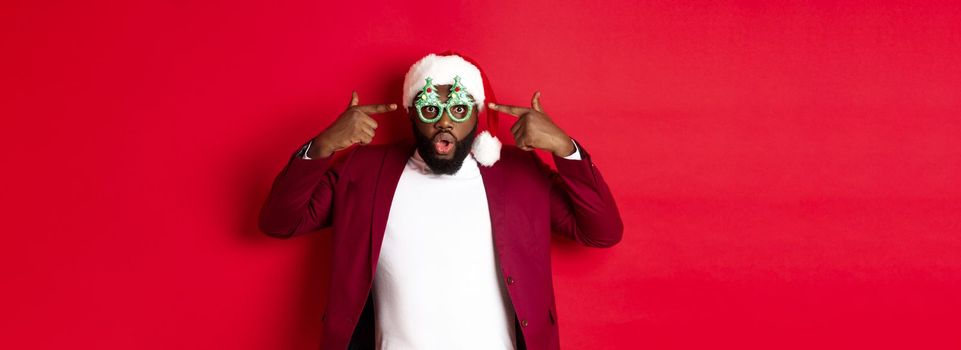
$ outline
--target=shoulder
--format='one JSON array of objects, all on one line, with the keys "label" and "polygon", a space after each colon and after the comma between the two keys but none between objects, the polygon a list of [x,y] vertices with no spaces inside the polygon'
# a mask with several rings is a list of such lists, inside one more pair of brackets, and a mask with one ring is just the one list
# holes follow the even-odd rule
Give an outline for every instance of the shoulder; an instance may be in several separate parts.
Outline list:
[{"label": "shoulder", "polygon": [[526,164],[539,159],[534,151],[526,151],[521,149],[514,145],[503,145],[501,151],[501,157],[499,161],[502,161],[513,164]]},{"label": "shoulder", "polygon": [[541,174],[545,167],[547,166],[535,152],[522,150],[514,145],[503,145],[500,158],[494,166],[502,166],[511,169],[512,172],[528,172],[534,174]]},{"label": "shoulder", "polygon": [[379,167],[386,163],[394,161],[404,161],[411,156],[414,149],[413,143],[399,142],[399,143],[360,145],[353,146],[343,154],[343,160],[345,168],[358,168],[367,170],[373,167]]},{"label": "shoulder", "polygon": [[361,145],[356,145],[347,151],[345,157],[352,160],[359,159],[368,159],[372,158],[381,159],[386,155],[397,154],[402,154],[409,151],[413,151],[413,144],[408,142],[398,142],[396,143]]},{"label": "shoulder", "polygon": [[352,157],[357,158],[375,157],[378,155],[382,155],[386,152],[390,151],[390,149],[395,148],[397,144],[376,144],[374,145],[359,145],[354,147],[352,151],[353,154]]},{"label": "shoulder", "polygon": [[500,158],[493,166],[488,173],[493,181],[502,181],[510,187],[512,192],[519,193],[545,193],[550,190],[551,179],[549,166],[533,151],[525,151],[513,145],[502,145]]}]

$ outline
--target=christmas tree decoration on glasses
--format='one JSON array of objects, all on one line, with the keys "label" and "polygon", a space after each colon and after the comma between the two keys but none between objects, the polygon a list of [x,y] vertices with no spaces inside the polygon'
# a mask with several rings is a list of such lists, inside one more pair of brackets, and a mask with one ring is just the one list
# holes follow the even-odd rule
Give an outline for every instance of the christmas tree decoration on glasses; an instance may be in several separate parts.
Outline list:
[{"label": "christmas tree decoration on glasses", "polygon": [[448,99],[446,103],[440,101],[436,88],[432,82],[432,78],[427,77],[426,82],[419,96],[414,103],[420,120],[426,123],[434,123],[440,120],[446,111],[452,120],[459,123],[467,121],[470,117],[473,110],[475,101],[462,85],[459,76],[454,76],[454,83],[451,87],[448,95]]}]

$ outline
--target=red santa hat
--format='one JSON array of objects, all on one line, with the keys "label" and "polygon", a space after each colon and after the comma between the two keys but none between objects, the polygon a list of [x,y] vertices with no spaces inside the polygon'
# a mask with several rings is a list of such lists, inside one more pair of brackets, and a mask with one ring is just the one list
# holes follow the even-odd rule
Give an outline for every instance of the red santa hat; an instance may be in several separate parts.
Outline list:
[{"label": "red santa hat", "polygon": [[432,83],[436,85],[444,85],[453,84],[455,75],[460,77],[460,82],[478,104],[478,117],[482,111],[486,114],[486,130],[483,124],[478,121],[478,133],[472,145],[471,152],[479,164],[486,166],[491,166],[499,160],[502,145],[496,136],[498,128],[498,112],[486,107],[486,103],[495,101],[494,95],[489,80],[474,60],[452,51],[447,51],[440,54],[430,54],[420,59],[411,66],[405,77],[403,95],[403,106],[408,109],[413,103],[413,99],[423,87],[428,77],[432,78]]}]

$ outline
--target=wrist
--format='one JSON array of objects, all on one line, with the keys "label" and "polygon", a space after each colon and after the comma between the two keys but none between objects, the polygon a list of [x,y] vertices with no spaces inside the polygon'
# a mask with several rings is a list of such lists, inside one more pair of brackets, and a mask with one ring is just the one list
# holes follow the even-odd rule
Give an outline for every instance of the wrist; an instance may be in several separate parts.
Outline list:
[{"label": "wrist", "polygon": [[334,153],[333,149],[329,146],[325,139],[320,135],[319,135],[312,140],[312,145],[308,151],[307,156],[313,159],[322,158],[328,157]]},{"label": "wrist", "polygon": [[567,157],[573,154],[576,150],[572,139],[568,136],[564,135],[561,139],[559,147],[558,145],[553,152],[553,154],[559,157]]}]

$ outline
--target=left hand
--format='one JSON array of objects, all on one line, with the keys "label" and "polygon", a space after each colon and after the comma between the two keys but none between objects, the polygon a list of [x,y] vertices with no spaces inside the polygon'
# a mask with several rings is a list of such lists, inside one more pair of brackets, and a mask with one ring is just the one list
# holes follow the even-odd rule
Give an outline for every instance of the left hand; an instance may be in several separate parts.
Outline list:
[{"label": "left hand", "polygon": [[532,96],[531,108],[490,103],[487,106],[493,110],[509,114],[519,117],[511,128],[516,144],[520,148],[527,151],[538,149],[549,151],[560,158],[571,155],[575,150],[572,139],[561,129],[557,126],[543,110],[539,101],[540,93],[539,91]]}]

